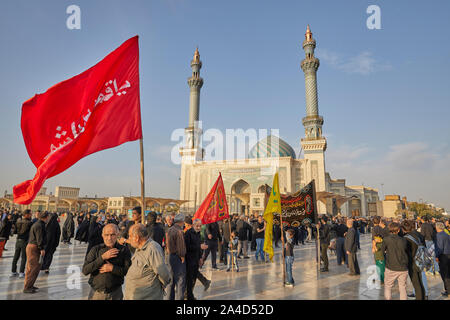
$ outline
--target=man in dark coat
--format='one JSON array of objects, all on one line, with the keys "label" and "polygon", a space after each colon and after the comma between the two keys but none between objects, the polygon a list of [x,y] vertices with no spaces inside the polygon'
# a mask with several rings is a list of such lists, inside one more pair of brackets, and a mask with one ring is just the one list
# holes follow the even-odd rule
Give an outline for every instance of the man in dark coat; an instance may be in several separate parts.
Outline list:
[{"label": "man in dark coat", "polygon": [[279,248],[278,243],[281,239],[281,229],[279,220],[275,219],[274,218],[273,230],[273,234],[274,244],[275,248]]},{"label": "man in dark coat", "polygon": [[88,247],[86,253],[86,258],[91,248],[99,244],[103,243],[103,239],[102,234],[103,225],[101,222],[97,222],[98,218],[97,216],[93,216],[91,219],[89,227],[88,238]]},{"label": "man in dark coat", "polygon": [[414,290],[414,295],[411,295],[411,297],[416,297],[416,300],[425,300],[425,289],[422,280],[422,271],[415,263],[414,258],[418,249],[419,245],[425,246],[425,241],[423,236],[416,230],[413,222],[406,220],[403,221],[401,226],[403,230],[404,237],[407,241],[408,265],[408,273],[412,283]]},{"label": "man in dark coat", "polygon": [[156,222],[156,220],[157,216],[155,212],[151,212],[148,214],[148,218],[147,229],[149,237],[159,244],[162,248],[162,243],[165,235],[163,226],[159,223]]},{"label": "man in dark coat", "polygon": [[63,226],[62,235],[63,239],[63,243],[71,244],[70,239],[74,237],[75,222],[74,221],[73,214],[69,212],[67,215],[65,222]]},{"label": "man in dark coat", "polygon": [[47,275],[49,270],[53,257],[55,251],[59,244],[60,239],[61,235],[61,229],[57,219],[58,218],[56,214],[50,214],[50,218],[48,223],[46,225],[46,238],[45,253],[41,270],[44,270]]},{"label": "man in dark coat", "polygon": [[14,277],[18,275],[16,271],[17,271],[17,263],[20,257],[21,257],[20,271],[19,278],[25,278],[26,254],[26,249],[28,241],[30,231],[32,223],[31,220],[31,210],[25,210],[22,218],[19,218],[16,224],[17,236],[15,251],[12,264],[12,276]]},{"label": "man in dark coat", "polygon": [[348,231],[347,231],[345,239],[345,250],[346,250],[349,269],[349,275],[353,275],[352,276],[361,274],[360,273],[359,265],[358,263],[356,254],[357,250],[356,235],[357,230],[354,227],[354,222],[352,219],[348,219],[347,222]]},{"label": "man in dark coat", "polygon": [[77,222],[78,228],[84,220],[84,213],[80,212],[77,216]]},{"label": "man in dark coat", "polygon": [[185,242],[186,246],[186,253],[185,257],[186,265],[186,294],[187,300],[196,300],[193,293],[194,286],[198,275],[198,271],[201,258],[201,254],[202,250],[206,249],[206,245],[201,243],[200,231],[202,223],[200,219],[196,219],[193,223],[191,218],[186,218],[185,223],[187,230],[184,235]]},{"label": "man in dark coat", "polygon": [[330,226],[328,226],[327,222],[328,218],[324,215],[321,219],[319,230],[320,245],[321,259],[324,263],[324,264],[323,268],[321,268],[320,272],[328,272],[328,267],[329,265],[327,253],[330,242]]},{"label": "man in dark coat", "polygon": [[[0,237],[4,238],[5,240],[5,246],[6,244],[6,243],[9,239],[11,233],[12,225],[13,227],[12,219],[12,215],[10,212],[5,219],[1,222],[0,231]],[[6,248],[3,249],[6,251]]]},{"label": "man in dark coat", "polygon": [[87,243],[88,242],[89,228],[90,224],[91,216],[88,212],[84,217],[84,219],[79,226],[76,233],[75,240],[76,240],[80,241],[80,245],[82,241],[83,242]]},{"label": "man in dark coat", "polygon": [[245,216],[241,215],[240,219],[236,222],[236,229],[238,236],[238,247],[237,251],[238,255],[238,258],[241,258],[241,250],[244,257],[244,259],[249,259],[247,251],[248,249],[248,241],[251,240],[252,232],[253,232],[252,228],[245,220]]},{"label": "man in dark coat", "polygon": [[217,222],[214,222],[207,225],[205,232],[207,238],[206,239],[206,243],[208,246],[204,253],[203,259],[205,262],[207,258],[210,252],[211,252],[211,256],[212,268],[214,269],[218,269],[216,263],[216,258],[218,247],[218,242],[222,240],[221,237],[219,227]]}]

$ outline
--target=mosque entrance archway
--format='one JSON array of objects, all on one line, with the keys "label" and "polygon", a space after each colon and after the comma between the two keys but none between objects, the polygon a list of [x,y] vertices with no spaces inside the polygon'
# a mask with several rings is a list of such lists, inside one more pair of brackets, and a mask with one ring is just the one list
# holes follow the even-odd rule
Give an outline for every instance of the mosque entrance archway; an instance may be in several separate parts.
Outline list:
[{"label": "mosque entrance archway", "polygon": [[231,188],[233,207],[237,208],[237,212],[233,212],[240,215],[245,214],[243,215],[248,215],[249,211],[249,202],[251,190],[250,184],[243,180],[244,179],[240,179],[233,184]]},{"label": "mosque entrance archway", "polygon": [[350,201],[350,211],[352,216],[355,217],[361,216],[361,201],[358,197],[354,196]]}]

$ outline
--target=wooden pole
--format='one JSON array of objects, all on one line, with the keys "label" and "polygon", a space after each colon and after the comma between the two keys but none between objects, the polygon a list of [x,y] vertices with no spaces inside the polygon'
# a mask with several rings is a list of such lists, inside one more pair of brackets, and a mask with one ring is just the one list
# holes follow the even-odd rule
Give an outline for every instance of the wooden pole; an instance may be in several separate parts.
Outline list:
[{"label": "wooden pole", "polygon": [[[233,249],[232,245],[230,251],[231,255],[230,253],[231,263],[231,270],[233,273],[234,262]],[[230,216],[229,214],[228,222],[229,226],[229,230],[230,236],[229,242],[230,244],[232,239],[231,236],[231,221]],[[228,249],[227,247],[226,249]]]},{"label": "wooden pole", "polygon": [[320,243],[319,230],[319,226],[317,222],[316,227],[316,249],[317,247],[316,253],[317,258],[316,260],[317,264],[318,276],[320,273],[320,265],[321,261],[320,252]]},{"label": "wooden pole", "polygon": [[285,285],[286,281],[286,273],[285,256],[284,252],[285,248],[285,244],[283,230],[284,229],[283,226],[282,214],[280,211],[280,225],[281,231],[282,249],[282,257],[283,275],[283,286]]},{"label": "wooden pole", "polygon": [[317,275],[319,278],[320,270],[320,264],[321,260],[320,255],[320,244],[319,229],[318,222],[319,224],[319,219],[317,209],[317,202],[316,191],[315,180],[312,180],[313,194],[313,205],[315,210],[314,211],[316,226],[316,242],[315,240],[316,246],[316,255],[317,271]]},{"label": "wooden pole", "polygon": [[142,205],[141,212],[141,223],[145,225],[145,184],[144,165],[144,153],[143,142],[143,138],[141,138],[140,141],[140,155],[141,175],[141,201]]}]

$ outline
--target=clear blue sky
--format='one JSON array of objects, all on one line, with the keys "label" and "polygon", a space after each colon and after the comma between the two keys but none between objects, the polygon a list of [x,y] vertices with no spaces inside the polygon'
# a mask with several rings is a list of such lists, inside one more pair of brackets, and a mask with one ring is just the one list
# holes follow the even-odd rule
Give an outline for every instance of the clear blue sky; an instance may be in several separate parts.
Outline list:
[{"label": "clear blue sky", "polygon": [[[140,34],[141,94],[145,146],[147,195],[164,197],[178,197],[179,167],[170,163],[171,132],[188,124],[189,89],[186,82],[191,73],[189,66],[195,47],[199,46],[203,68],[201,74],[205,81],[201,97],[200,115],[204,129],[255,128],[280,129],[281,136],[298,152],[300,139],[305,132],[300,122],[305,113],[304,78],[299,65],[304,56],[301,46],[307,23],[311,26],[321,64],[318,72],[319,110],[325,121],[323,130],[328,139],[326,168],[333,178],[347,178],[347,184],[372,186],[380,189],[384,182],[384,193],[405,195],[412,200],[424,200],[450,209],[450,125],[450,82],[449,1],[364,1],[281,1],[141,0],[117,1],[113,0],[37,1],[22,0],[3,2],[0,14],[0,87],[2,98],[0,102],[0,191],[12,192],[12,186],[34,176],[35,169],[27,155],[20,129],[21,104],[37,93],[92,66],[130,37]],[[57,185],[81,187],[81,195],[108,195],[139,194],[139,145],[134,142],[89,156],[62,174],[49,180],[46,185],[52,192]],[[81,30],[68,30],[66,9],[71,3],[81,7]],[[381,7],[381,30],[368,30],[366,9],[371,3]]]}]

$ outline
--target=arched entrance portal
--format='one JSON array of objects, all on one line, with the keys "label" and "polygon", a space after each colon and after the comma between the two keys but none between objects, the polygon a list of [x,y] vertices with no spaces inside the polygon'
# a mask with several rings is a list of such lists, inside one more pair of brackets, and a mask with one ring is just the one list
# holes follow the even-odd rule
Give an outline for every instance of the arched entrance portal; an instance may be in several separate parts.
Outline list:
[{"label": "arched entrance portal", "polygon": [[249,201],[251,190],[250,185],[244,180],[240,179],[232,185],[231,189],[232,197],[231,201],[230,208],[231,213],[236,214],[242,215],[243,214],[248,215],[249,209]]}]

